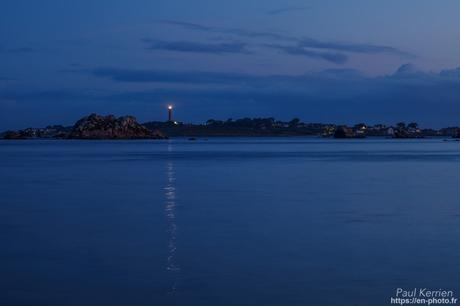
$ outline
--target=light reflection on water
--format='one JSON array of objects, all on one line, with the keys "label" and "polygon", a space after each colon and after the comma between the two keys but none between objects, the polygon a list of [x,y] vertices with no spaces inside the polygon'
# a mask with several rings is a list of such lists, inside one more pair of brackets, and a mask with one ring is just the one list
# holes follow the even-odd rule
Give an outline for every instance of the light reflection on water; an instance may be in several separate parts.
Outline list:
[{"label": "light reflection on water", "polygon": [[[171,159],[166,165],[166,185],[164,189],[165,201],[165,206],[164,210],[167,221],[168,230],[167,228],[168,236],[168,253],[166,271],[167,269],[173,278],[173,283],[171,286],[169,294],[173,294],[177,289],[177,285],[178,273],[180,272],[180,268],[177,262],[176,256],[177,246],[177,235],[176,212],[176,197],[175,176],[174,165]],[[168,152],[172,152],[172,145],[168,143]]]}]

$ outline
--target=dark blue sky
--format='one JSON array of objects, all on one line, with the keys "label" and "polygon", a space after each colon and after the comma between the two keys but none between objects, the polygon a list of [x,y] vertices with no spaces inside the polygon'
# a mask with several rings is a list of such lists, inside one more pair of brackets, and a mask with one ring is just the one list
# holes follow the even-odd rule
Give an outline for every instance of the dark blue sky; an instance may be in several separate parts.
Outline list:
[{"label": "dark blue sky", "polygon": [[199,122],[212,118],[221,119],[249,116],[270,116],[282,119],[297,117],[309,122],[353,123],[358,121],[392,123],[399,121],[417,121],[423,125],[435,127],[460,124],[460,56],[460,42],[458,38],[460,2],[456,0],[391,0],[383,1],[353,0],[317,0],[307,1],[273,0],[206,0],[125,0],[54,0],[2,0],[0,7],[0,130],[52,124],[71,124],[82,116],[92,112],[136,115],[140,121],[167,119],[165,105],[174,103],[176,119],[187,122]]}]

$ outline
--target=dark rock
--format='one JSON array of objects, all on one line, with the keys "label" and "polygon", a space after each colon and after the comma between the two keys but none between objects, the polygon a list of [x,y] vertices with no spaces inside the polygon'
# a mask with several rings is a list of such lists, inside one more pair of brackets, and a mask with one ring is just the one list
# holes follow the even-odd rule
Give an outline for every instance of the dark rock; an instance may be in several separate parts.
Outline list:
[{"label": "dark rock", "polygon": [[457,130],[456,134],[452,136],[453,138],[460,139],[460,129],[457,129]]},{"label": "dark rock", "polygon": [[354,134],[352,129],[344,126],[337,127],[334,134],[334,138],[342,139],[349,138],[354,138]]},{"label": "dark rock", "polygon": [[394,131],[393,138],[403,139],[410,138],[408,132],[402,129],[397,129]]},{"label": "dark rock", "polygon": [[113,115],[103,116],[95,114],[92,114],[77,121],[69,135],[68,138],[75,139],[162,139],[167,138],[159,132],[152,131],[137,122],[135,117],[127,116],[117,118]]},{"label": "dark rock", "polygon": [[3,135],[3,139],[12,140],[23,140],[29,138],[28,136],[21,131],[6,131]]}]

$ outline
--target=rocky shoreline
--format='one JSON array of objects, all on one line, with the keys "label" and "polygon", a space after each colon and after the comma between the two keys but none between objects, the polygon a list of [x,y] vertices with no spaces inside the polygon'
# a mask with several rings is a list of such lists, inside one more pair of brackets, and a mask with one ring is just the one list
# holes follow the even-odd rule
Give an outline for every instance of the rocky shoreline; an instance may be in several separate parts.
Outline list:
[{"label": "rocky shoreline", "polygon": [[304,123],[296,118],[287,122],[277,121],[273,118],[245,118],[234,120],[230,119],[223,121],[210,119],[204,124],[186,124],[174,121],[138,123],[134,116],[116,117],[112,115],[103,116],[96,114],[92,114],[77,121],[73,126],[67,127],[60,125],[54,125],[43,128],[29,128],[22,130],[5,132],[0,135],[0,139],[35,139],[39,138],[70,139],[108,140],[121,139],[166,139],[170,137],[260,137],[291,136],[312,136],[342,139],[347,139],[373,137],[381,137],[401,139],[437,137],[460,138],[460,127],[450,127],[437,130],[420,128],[417,123],[406,124],[401,122],[392,127],[381,124],[369,125],[362,123],[352,126],[316,123]]},{"label": "rocky shoreline", "polygon": [[112,115],[104,116],[92,114],[77,121],[73,127],[55,126],[49,126],[45,128],[34,129],[32,128],[16,131],[8,131],[3,134],[3,139],[22,139],[45,138],[68,139],[86,139],[90,140],[119,139],[166,139],[167,137],[158,130],[151,130],[137,122],[136,118],[132,116],[128,116],[116,117]]}]

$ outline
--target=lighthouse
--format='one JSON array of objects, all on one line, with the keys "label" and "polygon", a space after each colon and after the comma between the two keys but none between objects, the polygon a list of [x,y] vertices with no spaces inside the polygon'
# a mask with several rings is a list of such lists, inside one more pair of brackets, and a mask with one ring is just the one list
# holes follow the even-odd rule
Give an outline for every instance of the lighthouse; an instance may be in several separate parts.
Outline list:
[{"label": "lighthouse", "polygon": [[172,105],[169,105],[168,108],[168,121],[171,122],[172,122],[172,112],[173,108]]}]

